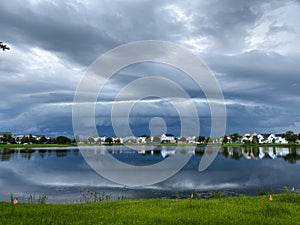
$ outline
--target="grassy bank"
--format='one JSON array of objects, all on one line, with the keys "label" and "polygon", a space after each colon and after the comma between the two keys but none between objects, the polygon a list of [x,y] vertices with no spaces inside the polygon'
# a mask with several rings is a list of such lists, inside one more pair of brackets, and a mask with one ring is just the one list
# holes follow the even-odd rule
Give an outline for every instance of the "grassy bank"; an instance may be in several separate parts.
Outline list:
[{"label": "grassy bank", "polygon": [[270,143],[266,144],[239,144],[233,143],[235,144],[222,144],[223,147],[300,147],[300,144],[295,143],[289,144],[274,144]]},{"label": "grassy bank", "polygon": [[0,203],[0,224],[300,224],[300,194],[291,193],[289,194],[273,195],[273,201],[269,201],[269,196],[249,197],[239,197],[204,200],[189,199],[181,200],[154,199],[152,200],[127,200],[108,202],[64,205],[26,204],[21,204],[13,205],[10,203]]}]

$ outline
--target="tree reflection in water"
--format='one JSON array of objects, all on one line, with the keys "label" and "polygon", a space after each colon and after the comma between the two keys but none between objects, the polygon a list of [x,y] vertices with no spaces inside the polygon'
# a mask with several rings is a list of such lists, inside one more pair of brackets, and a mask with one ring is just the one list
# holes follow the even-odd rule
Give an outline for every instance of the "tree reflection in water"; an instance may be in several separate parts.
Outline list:
[{"label": "tree reflection in water", "polygon": [[[251,160],[272,159],[279,158],[283,158],[287,162],[293,164],[300,160],[300,148],[293,147],[289,148],[273,147],[264,147],[246,146],[244,147],[223,147],[219,152],[224,158],[229,159],[239,160],[243,158]],[[13,158],[23,158],[27,160],[31,160],[32,156],[43,158],[53,156],[61,158],[62,157],[67,157],[71,152],[74,157],[80,156],[79,149],[49,149],[45,148],[35,149],[27,148],[25,149],[0,149],[0,161],[9,161]],[[108,151],[112,154],[116,154],[135,153],[145,155],[154,155],[161,156],[164,158],[175,154],[175,150],[163,150],[159,148],[149,150],[142,150],[138,152],[126,151],[128,150]],[[198,147],[190,152],[190,150],[182,147],[179,154],[193,154],[199,157],[203,155],[205,151],[205,147]]]}]

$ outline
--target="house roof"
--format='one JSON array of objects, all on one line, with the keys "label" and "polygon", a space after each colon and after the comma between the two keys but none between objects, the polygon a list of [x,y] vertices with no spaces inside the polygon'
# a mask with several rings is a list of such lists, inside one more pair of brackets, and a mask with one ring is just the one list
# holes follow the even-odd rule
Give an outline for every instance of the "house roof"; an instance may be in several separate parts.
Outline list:
[{"label": "house roof", "polygon": [[146,137],[146,138],[151,136],[145,134],[138,137]]},{"label": "house roof", "polygon": [[272,133],[269,133],[265,134],[261,134],[265,139],[269,137],[271,134]]}]

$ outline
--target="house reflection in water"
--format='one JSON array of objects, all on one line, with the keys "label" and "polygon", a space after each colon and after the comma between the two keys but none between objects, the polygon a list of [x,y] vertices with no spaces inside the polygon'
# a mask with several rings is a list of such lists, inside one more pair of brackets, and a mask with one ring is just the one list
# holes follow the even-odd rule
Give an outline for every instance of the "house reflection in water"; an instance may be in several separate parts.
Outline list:
[{"label": "house reflection in water", "polygon": [[[136,146],[136,150],[129,147],[121,146],[111,146],[107,147],[103,146],[95,146],[93,147],[84,147],[79,150],[78,148],[68,149],[45,149],[47,148],[39,149],[0,149],[0,161],[9,161],[15,158],[23,158],[27,160],[31,160],[35,158],[45,158],[53,156],[58,157],[56,158],[66,157],[73,153],[72,155],[77,156],[81,153],[91,156],[96,156],[101,157],[101,155],[111,154],[116,156],[120,154],[131,154],[135,159],[139,155],[151,155],[163,158],[170,157],[176,153],[177,149],[170,146],[162,146],[153,148],[145,146]],[[289,163],[296,163],[297,160],[300,160],[300,148],[274,147],[264,147],[245,146],[241,147],[223,147],[219,150],[219,154],[225,158],[229,158],[237,160],[243,158],[251,160],[270,159],[282,158]],[[205,151],[205,147],[199,147],[185,146],[187,147],[182,147],[178,150],[179,154],[191,154],[201,158]]]},{"label": "house reflection in water", "polygon": [[[223,150],[222,154],[226,157],[231,156],[231,158],[237,159],[237,160],[241,158],[251,159],[255,160],[267,158],[273,159],[278,158],[283,158],[288,161],[287,158],[293,158],[294,160],[295,161],[300,159],[300,149],[292,148],[270,147],[232,147],[226,148],[226,146]],[[293,159],[291,162],[293,163]]]}]

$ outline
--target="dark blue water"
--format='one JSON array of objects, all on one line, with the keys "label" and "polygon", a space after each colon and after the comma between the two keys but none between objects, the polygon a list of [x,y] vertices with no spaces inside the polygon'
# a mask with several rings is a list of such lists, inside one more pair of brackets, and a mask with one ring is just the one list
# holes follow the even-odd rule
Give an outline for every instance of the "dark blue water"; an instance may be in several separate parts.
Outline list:
[{"label": "dark blue water", "polygon": [[[29,201],[30,195],[37,199],[44,193],[47,197],[46,203],[70,203],[87,201],[87,196],[92,191],[112,199],[154,198],[159,197],[172,198],[185,197],[192,192],[207,194],[217,190],[230,194],[245,194],[256,195],[263,191],[283,191],[285,186],[290,189],[294,186],[296,191],[300,191],[300,148],[222,148],[213,163],[203,172],[198,172],[198,166],[203,154],[203,148],[181,147],[179,152],[183,155],[191,153],[191,158],[188,162],[178,173],[166,180],[156,184],[134,188],[129,187],[115,183],[104,178],[92,169],[85,160],[78,148],[68,148],[0,149],[0,201],[9,201],[10,192],[21,201]],[[145,147],[137,147],[141,150],[136,151],[123,146],[113,146],[107,149],[116,159],[125,163],[136,166],[145,166],[161,162],[174,154],[172,147],[157,148]]]}]

